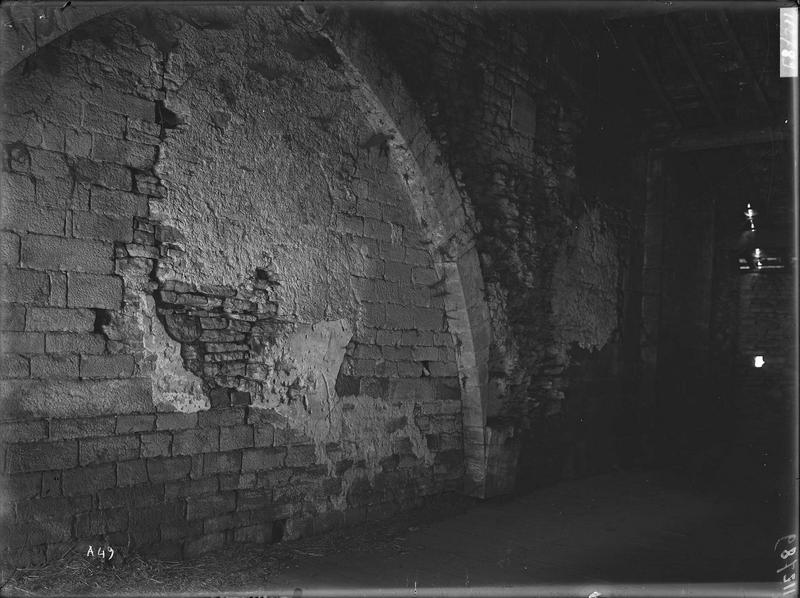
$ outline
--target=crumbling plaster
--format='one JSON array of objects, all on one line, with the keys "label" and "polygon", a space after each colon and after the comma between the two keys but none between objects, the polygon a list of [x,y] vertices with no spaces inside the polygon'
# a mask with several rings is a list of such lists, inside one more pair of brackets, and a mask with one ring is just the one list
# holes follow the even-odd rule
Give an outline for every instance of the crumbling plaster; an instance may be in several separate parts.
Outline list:
[{"label": "crumbling plaster", "polygon": [[[265,345],[251,351],[250,359],[265,367],[265,383],[240,389],[252,393],[252,406],[268,408],[283,417],[283,424],[314,440],[319,461],[325,461],[325,443],[351,438],[349,457],[366,458],[373,471],[392,450],[392,436],[386,434],[386,419],[405,422],[397,434],[409,436],[414,454],[429,463],[433,460],[414,419],[414,401],[387,402],[386,397],[355,396],[349,404],[337,397],[333,387],[349,342],[366,330],[361,293],[353,277],[377,276],[374,248],[351,236],[354,216],[372,208],[390,232],[386,242],[402,254],[405,247],[427,251],[452,237],[425,185],[425,179],[396,126],[350,62],[345,64],[331,43],[291,24],[296,12],[227,10],[222,17],[237,27],[185,27],[183,14],[168,15],[149,37],[168,39],[180,31],[180,52],[169,53],[165,63],[163,108],[171,121],[164,127],[154,172],[166,189],[166,201],[150,201],[150,218],[177,234],[178,253],[157,263],[155,284],[175,283],[197,287],[212,285],[250,294],[258,271],[270,272],[270,299],[277,304],[280,332]],[[208,407],[195,375],[176,361],[175,341],[164,338],[157,322],[150,321],[152,302],[144,299],[136,319],[150,325],[145,332],[146,353],[154,359],[154,402],[162,408],[189,411]],[[202,11],[195,21],[211,18]],[[439,276],[446,277],[446,267],[439,267]],[[365,431],[373,421],[374,435]]]},{"label": "crumbling plaster", "polygon": [[565,349],[574,342],[583,349],[594,350],[601,349],[610,339],[619,326],[617,289],[619,285],[618,243],[612,232],[605,226],[597,209],[591,209],[583,214],[576,223],[573,232],[560,253],[553,272],[552,317],[555,342]]}]

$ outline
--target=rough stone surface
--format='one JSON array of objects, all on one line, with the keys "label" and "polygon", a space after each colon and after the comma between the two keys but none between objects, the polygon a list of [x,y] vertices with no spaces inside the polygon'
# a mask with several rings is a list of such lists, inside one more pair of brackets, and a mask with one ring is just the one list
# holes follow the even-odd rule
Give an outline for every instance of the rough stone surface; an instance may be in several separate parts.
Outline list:
[{"label": "rough stone surface", "polygon": [[[49,427],[19,430],[6,451],[5,465],[14,476],[43,471],[74,502],[74,522],[57,540],[70,540],[70,533],[123,533],[141,551],[158,542],[153,520],[204,518],[202,526],[176,524],[164,533],[187,556],[233,541],[270,540],[271,518],[280,519],[288,538],[326,529],[308,524],[318,511],[389,502],[388,512],[454,485],[461,474],[458,369],[445,301],[430,290],[439,278],[428,244],[433,229],[422,215],[420,180],[408,178],[415,159],[394,135],[392,120],[328,38],[296,26],[292,12],[283,8],[162,10],[134,8],[86,22],[41,49],[6,75],[2,135],[9,153],[3,171],[4,194],[12,198],[3,211],[4,305],[3,417]],[[50,482],[40,487],[30,509],[14,516],[23,523],[57,488]],[[255,512],[272,503],[264,522],[233,516],[238,510]],[[437,380],[452,384],[446,409],[438,407]],[[271,488],[250,498],[234,493],[255,488]],[[229,59],[220,62],[220,46],[229,47]],[[225,26],[195,27],[209,19]],[[426,441],[425,433],[443,438],[438,444]],[[15,448],[36,441],[36,451]]]},{"label": "rough stone surface", "polygon": [[[463,12],[446,19],[427,11],[383,19],[338,8],[327,13],[282,6],[146,8],[127,7],[93,20],[46,13],[50,32],[28,34],[21,25],[27,9],[9,15],[14,68],[5,75],[1,134],[4,142],[2,231],[3,419],[19,425],[5,451],[6,474],[42,476],[12,495],[14,525],[36,519],[36,512],[68,512],[67,523],[36,540],[36,551],[80,533],[121,533],[136,549],[159,551],[167,541],[177,556],[192,556],[233,542],[272,541],[273,522],[290,539],[358,520],[387,516],[429,495],[458,488],[479,496],[509,491],[524,438],[544,438],[536,454],[558,453],[560,443],[535,431],[559,418],[565,401],[613,351],[618,322],[624,224],[603,200],[580,193],[575,153],[584,114],[552,73],[530,59],[534,43],[515,36],[500,44],[482,30],[484,14]],[[506,31],[509,17],[497,16],[489,25]]]}]

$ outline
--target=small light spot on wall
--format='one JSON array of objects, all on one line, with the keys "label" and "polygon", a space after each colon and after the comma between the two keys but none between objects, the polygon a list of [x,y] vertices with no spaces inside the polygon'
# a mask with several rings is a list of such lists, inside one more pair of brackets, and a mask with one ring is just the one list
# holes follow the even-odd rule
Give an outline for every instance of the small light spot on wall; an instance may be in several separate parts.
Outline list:
[{"label": "small light spot on wall", "polygon": [[754,355],[754,367],[759,368],[763,367],[763,366],[765,362],[764,357],[760,355],[756,355],[755,357]]}]

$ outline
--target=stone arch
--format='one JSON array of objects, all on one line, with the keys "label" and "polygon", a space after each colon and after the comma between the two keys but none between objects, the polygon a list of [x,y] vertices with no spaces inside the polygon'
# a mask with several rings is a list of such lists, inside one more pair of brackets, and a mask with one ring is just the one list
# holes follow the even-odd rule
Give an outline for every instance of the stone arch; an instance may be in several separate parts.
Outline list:
[{"label": "stone arch", "polygon": [[454,179],[427,127],[422,112],[408,93],[398,74],[385,66],[388,62],[369,35],[346,11],[338,11],[332,15],[312,15],[311,11],[302,8],[308,27],[327,35],[345,57],[351,75],[363,93],[365,105],[369,106],[377,126],[395,131],[395,138],[389,142],[397,167],[403,174],[418,219],[427,231],[437,268],[445,281],[447,317],[458,347],[457,358],[462,387],[462,410],[466,472],[464,489],[467,494],[484,497],[487,470],[486,437],[488,362],[491,332],[479,259],[474,240],[476,229],[470,201]]},{"label": "stone arch", "polygon": [[[469,202],[445,164],[440,161],[440,153],[425,124],[423,115],[407,92],[398,74],[386,68],[386,61],[371,38],[345,10],[321,15],[297,6],[294,10],[303,26],[333,43],[343,59],[347,75],[360,95],[371,123],[377,130],[390,132],[394,138],[387,140],[394,169],[402,174],[416,218],[427,236],[435,266],[444,283],[445,305],[449,327],[458,348],[456,356],[461,384],[465,466],[465,493],[483,497],[486,474],[486,440],[485,435],[490,328],[478,255],[474,243],[474,220]],[[14,5],[3,9],[3,24],[6,41],[0,69],[3,74],[51,42],[89,20],[127,7],[87,6],[58,8]]]},{"label": "stone arch", "polygon": [[4,75],[22,61],[46,45],[85,22],[109,12],[124,8],[119,5],[109,5],[97,4],[59,7],[58,5],[43,5],[19,3],[10,3],[0,8],[0,16],[3,38],[3,50],[0,54],[0,74]]}]

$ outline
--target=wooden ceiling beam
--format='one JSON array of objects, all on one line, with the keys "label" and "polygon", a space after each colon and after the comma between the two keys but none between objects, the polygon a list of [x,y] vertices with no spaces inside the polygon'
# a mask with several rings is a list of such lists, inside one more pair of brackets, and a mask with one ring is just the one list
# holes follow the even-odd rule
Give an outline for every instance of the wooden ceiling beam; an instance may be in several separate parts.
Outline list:
[{"label": "wooden ceiling beam", "polygon": [[718,18],[723,30],[729,41],[734,51],[735,56],[741,67],[755,95],[758,102],[764,113],[764,118],[771,118],[771,111],[768,102],[761,86],[743,50],[736,34],[725,11],[718,11]]},{"label": "wooden ceiling beam", "polygon": [[672,103],[668,97],[663,87],[655,75],[640,46],[633,32],[628,30],[627,38],[634,55],[639,63],[651,87],[655,93],[663,107],[675,125],[679,128],[683,126],[678,116]]},{"label": "wooden ceiling beam", "polygon": [[675,152],[695,151],[730,147],[736,147],[762,143],[781,142],[791,139],[791,129],[787,124],[775,125],[763,125],[743,127],[735,127],[725,126],[683,131],[666,138],[654,139],[649,145],[654,151]]},{"label": "wooden ceiling beam", "polygon": [[694,60],[691,55],[671,16],[665,14],[664,22],[676,46],[696,85],[705,99],[707,106],[716,120],[717,124],[723,124],[724,120],[714,99],[709,89],[699,71]]}]

